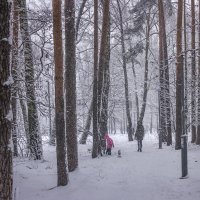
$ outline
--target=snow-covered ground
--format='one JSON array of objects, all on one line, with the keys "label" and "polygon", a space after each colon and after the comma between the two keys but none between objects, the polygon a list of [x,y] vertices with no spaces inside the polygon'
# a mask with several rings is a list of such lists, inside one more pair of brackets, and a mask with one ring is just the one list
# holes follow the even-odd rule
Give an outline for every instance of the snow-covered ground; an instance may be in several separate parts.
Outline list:
[{"label": "snow-covered ground", "polygon": [[[34,161],[18,159],[14,161],[14,182],[15,200],[103,200],[189,200],[200,200],[200,147],[189,144],[188,157],[188,163],[189,177],[186,179],[180,179],[181,173],[181,152],[174,150],[174,148],[163,145],[163,149],[159,149],[156,141],[154,137],[150,135],[146,135],[143,146],[143,152],[137,152],[137,145],[136,141],[130,142],[127,141],[127,135],[111,135],[115,143],[115,147],[112,152],[112,156],[104,156],[96,159],[92,159],[89,150],[92,145],[90,141],[85,145],[79,145],[79,168],[74,172],[70,173],[70,181],[68,185],[64,187],[56,187],[57,178],[56,175],[56,168],[55,147],[50,147],[46,145],[44,150],[45,156],[45,161]],[[122,155],[121,159],[117,157],[117,152],[120,148]]]}]

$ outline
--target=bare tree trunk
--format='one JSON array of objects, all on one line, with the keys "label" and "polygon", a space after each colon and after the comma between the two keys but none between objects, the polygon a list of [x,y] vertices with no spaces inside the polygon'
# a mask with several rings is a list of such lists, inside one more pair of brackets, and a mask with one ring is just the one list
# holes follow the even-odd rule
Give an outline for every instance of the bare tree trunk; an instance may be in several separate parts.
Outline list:
[{"label": "bare tree trunk", "polygon": [[149,48],[150,32],[150,22],[151,8],[149,8],[149,10],[147,14],[147,18],[146,35],[146,39],[145,56],[145,63],[144,80],[144,84],[143,91],[144,89],[143,96],[143,100],[141,109],[139,119],[137,123],[137,127],[135,135],[137,135],[137,132],[140,131],[141,126],[143,126],[143,120],[145,112],[146,107],[146,103],[148,90],[148,84],[147,86],[148,80],[148,62]]},{"label": "bare tree trunk", "polygon": [[165,82],[165,69],[164,64],[165,66],[164,59],[164,41],[163,36],[164,38],[164,33],[163,28],[164,28],[162,16],[163,14],[163,6],[162,1],[158,1],[159,15],[159,62],[160,68],[159,66],[160,80],[160,89],[159,93],[160,105],[159,104],[160,110],[160,137],[162,137],[161,141],[166,142],[167,138],[166,121],[166,102],[165,95],[166,97]]},{"label": "bare tree trunk", "polygon": [[187,132],[188,124],[188,72],[187,68],[188,62],[187,63],[188,58],[187,47],[187,33],[186,26],[187,28],[186,23],[187,25],[186,18],[186,0],[184,0],[184,52],[185,50],[184,57],[184,100],[185,98],[184,105],[184,115],[185,121],[184,119],[185,125],[184,123],[185,134],[187,134],[188,130]]},{"label": "bare tree trunk", "polygon": [[107,133],[108,133],[108,129],[107,125],[108,121],[108,98],[109,94],[110,80],[110,72],[109,68],[110,56],[110,16],[108,20],[109,22],[109,23],[107,31],[107,38],[105,54],[103,70],[103,80],[102,97],[102,104],[101,108],[100,123],[100,129],[101,137],[103,138],[106,132]]},{"label": "bare tree trunk", "polygon": [[87,0],[82,0],[82,1],[79,11],[76,22],[76,40],[78,36],[79,27],[82,15],[83,15],[83,11]]},{"label": "bare tree trunk", "polygon": [[72,0],[65,0],[65,80],[66,102],[66,127],[67,145],[68,167],[70,172],[75,170],[78,166],[78,156],[77,135],[77,126],[76,105],[76,57],[75,50],[76,52],[75,39],[76,35],[75,34],[75,2]]},{"label": "bare tree trunk", "polygon": [[127,70],[126,64],[125,51],[124,33],[123,22],[121,6],[120,5],[119,0],[117,0],[118,10],[119,10],[120,22],[120,27],[121,37],[120,35],[121,41],[122,52],[123,66],[124,73],[125,89],[125,94],[126,108],[126,112],[128,123],[127,131],[128,133],[128,139],[129,141],[133,141],[133,137],[132,124],[130,112],[129,99],[128,81]]},{"label": "bare tree trunk", "polygon": [[159,3],[160,3],[161,13],[160,18],[161,16],[162,23],[162,27],[163,45],[163,53],[164,65],[165,89],[165,95],[166,101],[165,99],[166,113],[166,122],[167,140],[167,146],[172,145],[172,138],[171,121],[171,117],[170,100],[170,95],[169,78],[169,73],[168,58],[167,41],[166,35],[165,18],[164,11],[163,0],[160,0]]},{"label": "bare tree trunk", "polygon": [[182,108],[184,108],[183,105],[183,89],[184,85],[183,84],[183,65],[182,46],[182,26],[183,8],[183,1],[181,0],[179,0],[178,3],[177,25],[177,42],[176,40],[177,46],[177,52],[176,75],[176,132],[175,149],[181,149],[181,138],[183,125],[182,122]]},{"label": "bare tree trunk", "polygon": [[14,82],[14,83],[12,86],[12,108],[13,116],[12,133],[13,147],[14,152],[13,152],[15,157],[18,156],[17,136],[17,97],[17,77],[18,59],[18,39],[19,21],[19,14],[18,10],[19,8],[18,1],[16,0],[14,0],[13,5],[13,29],[12,48],[12,74]]},{"label": "bare tree trunk", "polygon": [[93,100],[90,105],[90,108],[89,109],[87,118],[85,126],[84,131],[79,142],[81,144],[86,144],[86,142],[90,129],[92,119],[93,105]]},{"label": "bare tree trunk", "polygon": [[64,84],[63,77],[63,59],[62,38],[62,31],[61,10],[61,0],[53,0],[53,27],[54,49],[55,71],[55,109],[56,139],[56,143],[57,165],[57,185],[59,186],[63,186],[68,184],[68,180],[69,180],[67,168],[66,145],[65,125],[64,112],[64,93],[63,82]]},{"label": "bare tree trunk", "polygon": [[199,28],[198,32],[199,30],[198,39],[198,48],[199,46],[198,55],[198,106],[197,110],[198,114],[197,119],[198,120],[197,133],[196,144],[199,145],[200,145],[200,0],[199,2],[199,19],[198,30]]},{"label": "bare tree trunk", "polygon": [[42,141],[41,136],[39,130],[39,123],[37,109],[35,92],[34,77],[34,68],[32,51],[31,40],[29,32],[28,19],[26,4],[26,0],[20,0],[20,27],[21,33],[24,49],[25,69],[25,73],[26,91],[27,96],[28,116],[29,129],[30,141],[30,156],[34,159],[38,160],[42,159],[43,155],[42,146]]},{"label": "bare tree trunk", "polygon": [[136,108],[137,114],[137,122],[139,119],[139,104],[138,93],[136,76],[134,63],[133,59],[131,60],[132,64],[132,68],[134,79],[135,93]]},{"label": "bare tree trunk", "polygon": [[27,144],[27,150],[28,150],[27,154],[29,155],[30,151],[29,153],[30,149],[30,139],[29,128],[28,119],[28,115],[26,103],[23,99],[23,95],[20,93],[23,92],[19,90],[18,92],[20,107],[21,107],[23,119],[25,132],[26,136]]},{"label": "bare tree trunk", "polygon": [[10,46],[9,42],[10,32],[9,27],[11,4],[6,0],[1,0],[0,3],[0,200],[12,200],[12,196],[13,174],[12,160],[11,137],[11,122],[12,118],[11,113],[11,87],[12,81],[11,83],[10,58]]},{"label": "bare tree trunk", "polygon": [[94,0],[94,73],[93,90],[93,143],[92,154],[92,158],[96,158],[98,155],[98,145],[99,141],[98,132],[98,70],[97,72],[98,68],[98,0]]},{"label": "bare tree trunk", "polygon": [[192,119],[191,127],[191,131],[192,135],[191,142],[194,143],[195,143],[196,139],[196,61],[195,44],[195,5],[194,0],[191,0],[191,9],[192,23],[191,28],[192,26],[191,39],[191,43],[192,53],[191,58],[192,56],[191,64],[192,70],[191,68],[192,73],[191,82],[191,121]]}]

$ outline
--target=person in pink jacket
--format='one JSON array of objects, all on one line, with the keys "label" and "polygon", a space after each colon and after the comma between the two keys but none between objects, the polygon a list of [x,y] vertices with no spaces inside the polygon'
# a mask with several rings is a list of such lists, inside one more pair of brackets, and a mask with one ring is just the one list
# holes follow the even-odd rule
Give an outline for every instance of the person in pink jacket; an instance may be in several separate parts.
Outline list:
[{"label": "person in pink jacket", "polygon": [[106,154],[111,155],[111,150],[114,146],[113,140],[109,137],[107,133],[106,133],[104,137],[105,143],[106,141]]}]

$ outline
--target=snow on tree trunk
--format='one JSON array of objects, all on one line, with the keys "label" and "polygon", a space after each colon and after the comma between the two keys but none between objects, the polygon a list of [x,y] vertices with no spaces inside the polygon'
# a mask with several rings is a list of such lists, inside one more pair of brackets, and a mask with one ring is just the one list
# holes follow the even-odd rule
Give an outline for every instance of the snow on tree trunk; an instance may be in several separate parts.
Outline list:
[{"label": "snow on tree trunk", "polygon": [[75,36],[76,38],[75,31],[75,2],[72,0],[65,0],[65,82],[66,114],[66,127],[67,147],[68,165],[69,171],[73,171],[77,168],[78,164],[78,157],[77,136],[77,132],[76,99],[76,56],[75,52],[76,48],[75,43]]},{"label": "snow on tree trunk", "polygon": [[13,116],[12,133],[12,137],[14,149],[14,156],[18,156],[17,139],[17,100],[17,81],[16,83],[17,76],[18,58],[18,39],[19,21],[19,14],[18,10],[19,8],[18,1],[16,0],[14,0],[13,5],[13,29],[12,48],[12,78],[13,76],[14,83],[12,86],[12,108]]},{"label": "snow on tree trunk", "polygon": [[9,42],[10,32],[9,27],[11,4],[8,0],[1,0],[0,3],[0,200],[11,200],[12,198],[13,173],[12,170],[12,156],[11,123],[11,82],[9,82],[9,77],[11,77],[10,62],[10,46]]},{"label": "snow on tree trunk", "polygon": [[39,130],[39,123],[37,109],[34,80],[34,72],[33,55],[31,41],[30,33],[29,32],[28,17],[27,13],[26,0],[21,0],[20,3],[20,25],[21,35],[23,43],[24,48],[25,70],[25,76],[26,94],[27,100],[28,114],[28,118],[30,142],[30,155],[32,159],[38,160],[42,159],[43,155],[42,146],[42,141],[41,136]]}]

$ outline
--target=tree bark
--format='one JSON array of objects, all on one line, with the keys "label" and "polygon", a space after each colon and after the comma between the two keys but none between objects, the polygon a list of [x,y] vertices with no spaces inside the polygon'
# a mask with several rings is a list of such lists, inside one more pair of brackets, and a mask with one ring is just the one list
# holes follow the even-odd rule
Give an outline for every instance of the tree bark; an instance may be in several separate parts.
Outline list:
[{"label": "tree bark", "polygon": [[34,80],[34,71],[33,56],[31,43],[31,39],[29,31],[28,19],[26,3],[26,0],[20,0],[20,25],[21,35],[23,43],[24,48],[25,70],[25,77],[26,93],[27,97],[28,115],[29,132],[30,138],[30,155],[33,159],[38,160],[42,159],[43,155],[42,146],[42,141],[41,136],[39,130],[39,123],[37,109]]},{"label": "tree bark", "polygon": [[148,60],[149,52],[149,48],[150,32],[150,21],[151,9],[150,6],[147,14],[147,18],[146,21],[147,19],[146,34],[146,39],[145,56],[145,67],[144,78],[144,82],[143,91],[144,89],[143,96],[143,100],[141,109],[139,119],[137,123],[137,127],[135,135],[137,135],[137,131],[139,131],[142,126],[143,128],[143,120],[146,108],[146,104],[148,91],[148,84],[147,86],[148,80],[148,66],[149,62]]},{"label": "tree bark", "polygon": [[199,32],[198,37],[198,48],[199,46],[198,55],[198,102],[197,106],[198,104],[197,110],[198,114],[197,119],[198,120],[197,133],[196,144],[199,145],[200,145],[200,0],[199,3],[199,12],[198,10],[199,14],[198,12],[199,16],[199,21],[198,28]]},{"label": "tree bark", "polygon": [[6,0],[1,0],[0,3],[0,199],[5,200],[12,200],[12,194],[13,176],[12,171],[13,169],[12,164],[11,133],[11,105],[11,82],[10,57],[10,50],[11,48],[9,43],[10,31],[9,29],[10,25],[9,20],[10,22],[10,17],[11,3]]},{"label": "tree bark", "polygon": [[177,46],[177,53],[176,57],[177,61],[176,66],[176,128],[175,145],[175,149],[181,149],[181,144],[182,126],[182,117],[183,100],[183,86],[184,88],[183,81],[183,64],[182,45],[182,26],[183,8],[183,1],[181,0],[179,0],[178,3],[177,25],[177,36],[176,40]]},{"label": "tree bark", "polygon": [[87,118],[84,130],[79,143],[82,144],[86,144],[86,142],[90,129],[92,119],[93,105],[93,100],[90,105],[90,108],[89,109]]},{"label": "tree bark", "polygon": [[14,82],[14,83],[12,86],[12,110],[13,114],[12,131],[13,148],[14,152],[13,153],[16,158],[18,155],[17,136],[17,96],[17,77],[18,59],[18,39],[19,21],[19,13],[18,9],[19,9],[18,1],[16,0],[14,0],[13,5],[13,25],[12,29],[13,29],[12,48],[12,74]]},{"label": "tree bark", "polygon": [[62,37],[62,31],[61,10],[61,0],[53,0],[53,28],[54,50],[55,72],[55,114],[56,136],[56,143],[57,165],[57,184],[58,186],[62,186],[67,185],[69,180],[67,166],[67,159],[66,154],[67,156],[66,145],[65,125],[64,112],[64,93],[63,82],[64,84],[63,77],[63,58]]},{"label": "tree bark", "polygon": [[96,158],[98,155],[98,145],[99,141],[98,132],[98,0],[94,0],[94,55],[93,53],[94,59],[94,75],[93,80],[94,78],[93,85],[93,143],[92,154],[92,158]]},{"label": "tree bark", "polygon": [[76,52],[75,39],[76,35],[75,34],[75,4],[74,0],[65,0],[65,87],[66,97],[65,95],[66,101],[66,129],[67,145],[68,167],[70,172],[75,170],[78,166],[78,156],[77,135],[77,127],[76,106],[76,55],[75,50]]},{"label": "tree bark", "polygon": [[122,12],[119,0],[117,0],[118,10],[119,10],[120,24],[120,30],[121,38],[120,36],[121,41],[122,53],[123,64],[124,76],[125,95],[126,107],[126,112],[128,124],[127,129],[128,135],[128,139],[129,141],[133,141],[133,137],[132,124],[130,112],[129,97],[128,82],[127,69],[126,65],[125,50],[124,33],[123,23]]},{"label": "tree bark", "polygon": [[195,143],[196,139],[196,60],[195,43],[195,5],[194,0],[191,0],[191,12],[192,22],[191,26],[192,30],[191,35],[191,49],[192,47],[191,56],[191,65],[192,69],[191,70],[192,74],[191,81],[191,121],[191,131],[192,135],[191,142],[194,143]]}]

